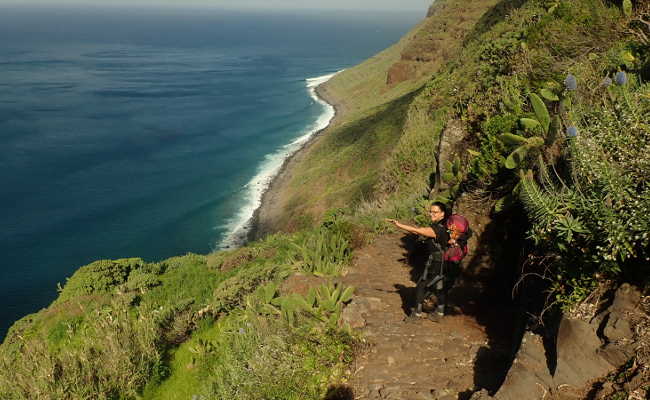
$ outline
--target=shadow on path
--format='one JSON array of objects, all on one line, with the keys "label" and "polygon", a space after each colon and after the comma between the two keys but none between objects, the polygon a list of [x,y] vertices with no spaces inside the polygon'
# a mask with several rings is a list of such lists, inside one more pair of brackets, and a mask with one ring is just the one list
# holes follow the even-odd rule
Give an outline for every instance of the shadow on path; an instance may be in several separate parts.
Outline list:
[{"label": "shadow on path", "polygon": [[[462,268],[463,272],[450,292],[449,299],[448,315],[463,315],[470,316],[484,329],[488,342],[476,352],[473,365],[474,377],[474,389],[459,394],[459,400],[470,398],[474,392],[486,389],[493,395],[502,384],[512,363],[524,332],[525,322],[520,311],[512,299],[512,288],[515,282],[524,243],[518,238],[525,237],[520,231],[527,225],[511,221],[494,220],[485,226],[480,237],[471,244],[471,252],[463,262]],[[411,267],[410,274],[412,282],[417,282],[423,271],[428,254],[424,242],[413,235],[407,235],[402,238],[401,245],[405,252],[404,261]],[[415,288],[402,285],[395,285],[402,299],[402,308],[406,315],[414,304]]]}]

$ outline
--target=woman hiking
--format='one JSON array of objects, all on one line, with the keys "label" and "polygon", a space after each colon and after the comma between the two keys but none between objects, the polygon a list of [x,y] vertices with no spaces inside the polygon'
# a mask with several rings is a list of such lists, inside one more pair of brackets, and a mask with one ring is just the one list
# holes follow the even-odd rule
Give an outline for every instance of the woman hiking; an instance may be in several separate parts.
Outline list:
[{"label": "woman hiking", "polygon": [[409,318],[423,317],[422,307],[423,301],[433,293],[437,296],[437,307],[434,313],[428,315],[429,319],[437,322],[444,316],[446,307],[448,293],[460,273],[460,262],[467,252],[467,240],[469,236],[469,225],[466,219],[459,215],[449,215],[446,206],[440,202],[433,202],[429,210],[431,221],[430,226],[420,227],[403,224],[393,218],[386,221],[407,232],[424,236],[428,238],[429,256],[423,273],[417,283],[415,305],[411,310]]}]

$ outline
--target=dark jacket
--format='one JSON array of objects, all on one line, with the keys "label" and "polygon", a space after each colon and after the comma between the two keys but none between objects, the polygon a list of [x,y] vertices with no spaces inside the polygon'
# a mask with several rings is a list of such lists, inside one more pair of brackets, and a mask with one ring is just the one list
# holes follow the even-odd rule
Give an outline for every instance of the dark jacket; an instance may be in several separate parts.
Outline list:
[{"label": "dark jacket", "polygon": [[437,252],[444,252],[447,248],[449,239],[449,234],[446,227],[445,220],[439,222],[431,224],[431,227],[436,234],[436,238],[430,238],[427,240],[429,248],[430,254]]}]

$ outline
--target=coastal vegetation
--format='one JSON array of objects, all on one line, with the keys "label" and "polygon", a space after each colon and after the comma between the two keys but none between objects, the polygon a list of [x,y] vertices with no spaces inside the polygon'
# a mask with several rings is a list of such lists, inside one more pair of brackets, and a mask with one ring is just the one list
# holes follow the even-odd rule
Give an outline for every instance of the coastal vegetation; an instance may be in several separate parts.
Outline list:
[{"label": "coastal vegetation", "polygon": [[[338,376],[350,357],[354,339],[351,331],[338,323],[343,303],[350,300],[354,288],[324,285],[302,296],[281,291],[280,284],[289,274],[306,273],[328,276],[337,273],[349,257],[351,237],[345,225],[332,220],[317,230],[290,235],[277,234],[245,248],[206,256],[191,254],[155,263],[134,259],[95,262],[78,270],[63,287],[56,302],[42,312],[23,318],[12,327],[2,347],[0,386],[3,399],[45,398],[58,399],[171,398],[199,396],[206,398],[317,398],[323,395],[332,376]],[[315,239],[314,246],[305,244],[307,238]]]},{"label": "coastal vegetation", "polygon": [[[518,280],[537,282],[524,287],[527,296],[545,299],[535,316],[542,322],[548,309],[571,311],[600,287],[626,281],[647,286],[650,251],[650,83],[650,5],[643,1],[565,0],[474,1],[466,11],[464,1],[438,0],[425,20],[380,63],[371,61],[337,75],[328,90],[330,97],[351,99],[344,103],[351,111],[311,147],[288,183],[277,228],[283,231],[241,248],[204,255],[189,254],[150,264],[139,259],[101,260],[81,268],[61,287],[59,297],[52,305],[15,323],[0,349],[0,399],[215,399],[323,399],[334,384],[346,381],[348,365],[361,338],[340,320],[342,308],[352,297],[354,288],[335,285],[336,277],[345,272],[355,250],[388,230],[384,217],[418,220],[425,201],[435,197],[456,205],[473,201],[475,211],[518,226],[505,226],[524,247],[513,250],[502,242],[489,245],[516,253]],[[320,284],[302,293],[286,292],[284,282],[296,274],[320,279]],[[401,82],[385,79],[399,67]],[[637,365],[649,362],[638,354]]]}]

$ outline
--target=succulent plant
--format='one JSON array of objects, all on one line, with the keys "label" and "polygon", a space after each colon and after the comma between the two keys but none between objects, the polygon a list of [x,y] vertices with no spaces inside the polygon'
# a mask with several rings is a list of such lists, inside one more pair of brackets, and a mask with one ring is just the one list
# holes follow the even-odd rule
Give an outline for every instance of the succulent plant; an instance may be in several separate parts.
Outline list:
[{"label": "succulent plant", "polygon": [[628,17],[632,16],[633,10],[632,1],[630,0],[623,0],[622,6],[624,15],[627,17]]},{"label": "succulent plant", "polygon": [[[430,199],[434,201],[439,201],[445,204],[453,203],[460,190],[464,175],[461,166],[461,158],[456,155],[453,161],[447,160],[441,164],[440,182],[430,193]],[[446,184],[443,187],[442,183]]]},{"label": "succulent plant", "polygon": [[622,86],[626,84],[628,80],[627,75],[624,71],[618,71],[615,77],[615,81],[617,85]]},{"label": "succulent plant", "polygon": [[577,80],[575,76],[571,74],[568,74],[564,82],[567,90],[573,91],[577,89]]},{"label": "succulent plant", "polygon": [[608,87],[613,83],[611,78],[609,77],[605,77],[602,82],[602,86],[607,87]]},{"label": "succulent plant", "polygon": [[544,134],[548,133],[550,128],[551,118],[548,110],[542,99],[538,96],[536,94],[532,93],[530,97],[531,104],[535,113],[535,118],[521,118],[520,123],[526,130],[531,131],[541,128],[541,130]]},{"label": "succulent plant", "polygon": [[523,161],[525,160],[531,150],[535,150],[541,148],[544,144],[544,139],[538,136],[529,137],[508,133],[506,133],[499,136],[499,139],[506,145],[511,147],[514,146],[515,148],[505,160],[504,166],[509,169],[514,169],[520,166]]},{"label": "succulent plant", "polygon": [[577,127],[573,126],[569,126],[566,130],[566,133],[567,137],[576,137],[578,133],[578,131]]},{"label": "succulent plant", "polygon": [[560,99],[552,90],[545,88],[544,88],[540,90],[540,92],[541,96],[550,101],[559,101]]}]

